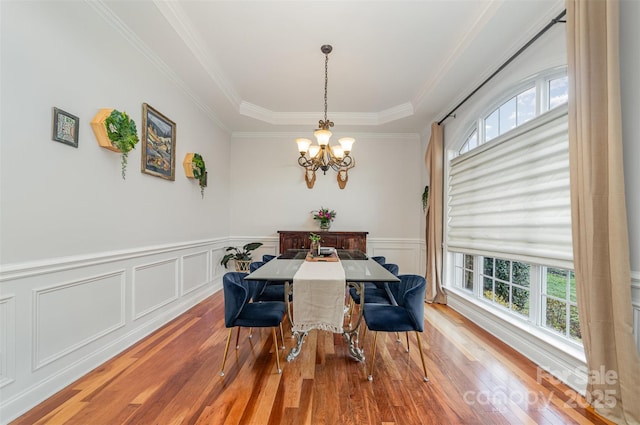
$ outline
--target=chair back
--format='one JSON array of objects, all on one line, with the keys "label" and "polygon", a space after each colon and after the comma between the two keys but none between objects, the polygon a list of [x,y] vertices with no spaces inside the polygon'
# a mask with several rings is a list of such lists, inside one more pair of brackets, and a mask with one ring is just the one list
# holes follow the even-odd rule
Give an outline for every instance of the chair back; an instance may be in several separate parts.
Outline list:
[{"label": "chair back", "polygon": [[228,272],[223,277],[224,302],[225,316],[225,326],[229,328],[234,326],[234,323],[240,314],[244,306],[249,300],[249,296],[250,292],[248,282],[243,279],[248,274],[240,272]]},{"label": "chair back", "polygon": [[264,254],[262,258],[262,261],[265,262],[265,263],[270,261],[276,257],[275,255]]},{"label": "chair back", "polygon": [[381,265],[386,263],[386,258],[383,256],[372,256],[374,257],[370,257],[379,264],[381,264]]},{"label": "chair back", "polygon": [[399,272],[399,267],[397,264],[389,263],[385,263],[380,265],[382,265],[382,266],[395,276],[398,276]]},{"label": "chair back", "polygon": [[[250,291],[251,299],[257,300],[264,290],[267,284],[267,281],[251,281],[250,287]],[[251,263],[249,267],[250,272],[253,272],[267,263],[264,261],[257,261]]]},{"label": "chair back", "polygon": [[426,281],[423,276],[410,274],[399,275],[400,282],[389,285],[390,288],[399,306],[405,308],[414,323],[415,329],[421,332],[424,330],[424,302],[426,290]]}]

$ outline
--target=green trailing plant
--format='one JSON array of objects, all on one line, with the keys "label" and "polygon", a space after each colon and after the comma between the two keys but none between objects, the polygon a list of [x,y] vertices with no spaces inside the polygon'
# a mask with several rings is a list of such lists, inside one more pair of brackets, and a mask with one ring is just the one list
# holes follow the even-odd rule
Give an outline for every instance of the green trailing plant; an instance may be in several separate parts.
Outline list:
[{"label": "green trailing plant", "polygon": [[427,185],[424,190],[422,195],[422,199],[423,211],[426,211],[427,206],[428,202],[429,194],[429,186]]},{"label": "green trailing plant", "polygon": [[194,153],[192,161],[192,165],[194,178],[198,179],[201,192],[201,196],[204,197],[204,189],[207,185],[207,175],[205,163],[203,158],[199,153]]},{"label": "green trailing plant", "polygon": [[251,252],[264,244],[258,242],[254,242],[246,244],[242,248],[236,247],[227,247],[226,252],[233,251],[223,256],[221,260],[220,264],[227,268],[228,262],[232,259],[242,261],[251,261]]},{"label": "green trailing plant", "polygon": [[139,141],[135,122],[125,113],[114,109],[111,113],[105,120],[105,124],[108,136],[113,146],[117,147],[121,152],[121,156],[122,178],[125,179],[128,154],[135,146]]}]

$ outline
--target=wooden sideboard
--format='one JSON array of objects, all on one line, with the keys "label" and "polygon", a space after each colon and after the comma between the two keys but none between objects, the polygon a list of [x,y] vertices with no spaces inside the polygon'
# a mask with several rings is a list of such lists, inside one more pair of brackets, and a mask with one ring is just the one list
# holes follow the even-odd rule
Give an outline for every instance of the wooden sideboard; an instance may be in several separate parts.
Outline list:
[{"label": "wooden sideboard", "polygon": [[338,249],[348,249],[359,250],[365,253],[367,252],[366,240],[368,232],[330,231],[278,231],[279,237],[279,250],[281,254],[288,249],[309,249],[310,245],[309,234],[313,232],[321,236],[320,246],[334,247]]}]

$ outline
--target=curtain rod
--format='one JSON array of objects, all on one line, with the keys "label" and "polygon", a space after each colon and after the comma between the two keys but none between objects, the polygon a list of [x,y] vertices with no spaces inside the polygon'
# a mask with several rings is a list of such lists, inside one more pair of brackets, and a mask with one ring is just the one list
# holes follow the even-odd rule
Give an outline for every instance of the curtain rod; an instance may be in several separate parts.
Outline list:
[{"label": "curtain rod", "polygon": [[468,100],[477,92],[496,75],[500,72],[514,60],[518,56],[532,44],[548,30],[556,24],[562,22],[567,22],[561,19],[566,15],[566,9],[554,18],[540,31],[522,47],[505,62],[483,82],[448,113],[445,117],[440,120],[437,124],[440,125],[448,118],[452,116],[455,117],[454,112]]}]

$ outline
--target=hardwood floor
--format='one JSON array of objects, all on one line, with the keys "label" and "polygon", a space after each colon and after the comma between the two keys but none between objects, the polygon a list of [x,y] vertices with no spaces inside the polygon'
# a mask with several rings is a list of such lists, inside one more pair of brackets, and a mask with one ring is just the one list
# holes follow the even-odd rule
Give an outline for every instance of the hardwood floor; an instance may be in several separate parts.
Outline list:
[{"label": "hardwood floor", "polygon": [[[246,329],[242,329],[239,349],[234,354],[233,341],[223,378],[219,374],[227,332],[224,326],[223,293],[218,292],[142,341],[93,371],[15,420],[12,424],[72,424],[93,425],[136,424],[513,424],[608,424],[584,405],[584,401],[569,388],[539,374],[535,365],[447,307],[438,305],[425,305],[425,331],[422,337],[430,382],[421,381],[422,368],[414,334],[410,337],[412,348],[408,354],[392,334],[379,334],[373,382],[366,380],[365,365],[350,359],[344,338],[338,334],[316,331],[310,333],[298,358],[287,364],[280,349],[283,373],[277,375],[270,329],[255,330],[250,340]],[[365,343],[367,362],[371,357],[371,335],[367,335]],[[286,353],[295,341],[287,336],[289,327],[285,320]]]}]

